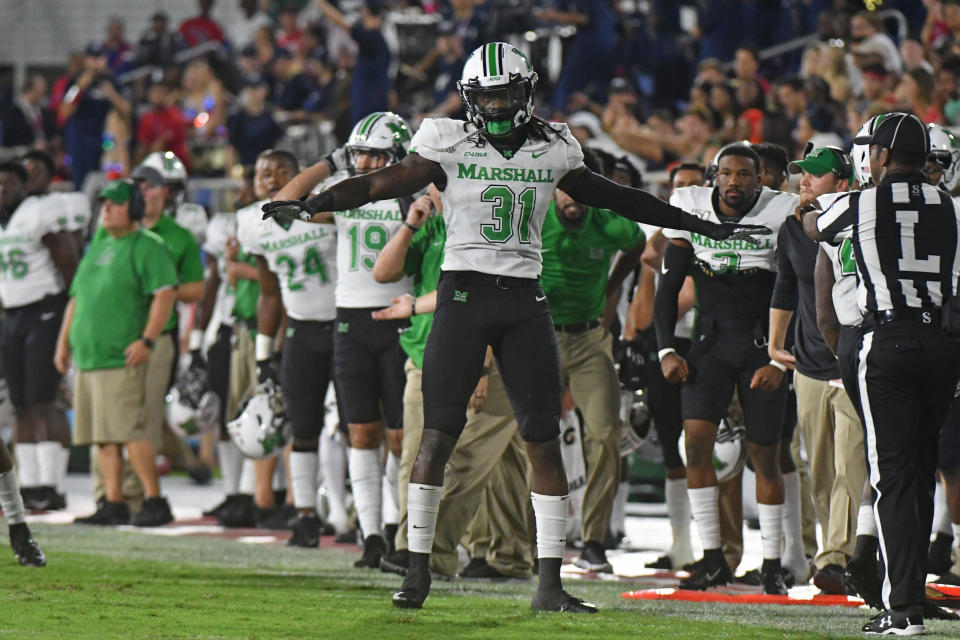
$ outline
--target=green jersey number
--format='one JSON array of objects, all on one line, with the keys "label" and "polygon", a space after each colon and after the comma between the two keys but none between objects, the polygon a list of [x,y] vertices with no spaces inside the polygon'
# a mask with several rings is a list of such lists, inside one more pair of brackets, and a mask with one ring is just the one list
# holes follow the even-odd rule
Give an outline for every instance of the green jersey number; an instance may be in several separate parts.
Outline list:
[{"label": "green jersey number", "polygon": [[839,255],[841,266],[841,274],[847,276],[856,274],[856,264],[853,251],[852,242],[850,238],[844,238],[840,246]]},{"label": "green jersey number", "polygon": [[[303,270],[304,276],[318,276],[322,284],[326,284],[329,280],[325,264],[322,259],[319,253],[315,247],[309,247],[306,252],[304,261]],[[303,282],[295,282],[298,266],[296,260],[292,257],[286,254],[279,254],[276,259],[277,265],[284,265],[287,270],[287,287],[289,291],[298,291],[303,289]]]},{"label": "green jersey number", "polygon": [[509,187],[502,185],[493,185],[486,188],[481,195],[481,201],[493,204],[492,215],[494,222],[481,225],[481,233],[488,242],[495,243],[505,243],[514,236],[514,215],[518,201],[520,208],[516,231],[521,244],[530,244],[530,222],[536,201],[536,189],[532,187],[525,188],[518,196]]},{"label": "green jersey number", "polygon": [[713,259],[721,263],[719,268],[714,271],[720,274],[739,271],[740,255],[734,252],[718,252],[713,254]]},{"label": "green jersey number", "polygon": [[19,249],[11,249],[5,256],[0,252],[0,277],[6,277],[9,275],[16,279],[21,279],[25,277],[28,271],[28,264],[23,260],[24,252]]},{"label": "green jersey number", "polygon": [[[377,224],[359,224],[349,226],[347,233],[350,238],[351,253],[350,258],[350,270],[356,270],[361,265],[368,270],[372,270],[379,252],[384,248],[389,240],[389,233],[383,225]],[[360,254],[361,246],[373,254]]]}]

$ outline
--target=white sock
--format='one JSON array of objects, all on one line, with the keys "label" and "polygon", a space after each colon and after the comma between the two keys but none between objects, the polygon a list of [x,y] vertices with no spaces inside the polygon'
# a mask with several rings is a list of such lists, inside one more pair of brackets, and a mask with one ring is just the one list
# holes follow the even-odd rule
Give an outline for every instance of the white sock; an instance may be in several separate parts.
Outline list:
[{"label": "white sock", "polygon": [[438,508],[442,495],[442,487],[413,483],[408,483],[408,489],[407,516],[408,520],[407,527],[408,551],[416,553],[427,554],[431,552],[438,516]]},{"label": "white sock", "polygon": [[620,534],[625,534],[625,506],[629,491],[629,482],[620,482],[614,499],[609,526],[609,531]]},{"label": "white sock", "polygon": [[773,505],[758,503],[758,513],[760,525],[763,559],[779,559],[783,532],[782,522],[783,518],[783,504],[777,504]]},{"label": "white sock", "polygon": [[569,507],[569,495],[559,496],[552,496],[531,492],[531,498],[535,515],[538,558],[563,558],[566,539],[565,533]]},{"label": "white sock", "polygon": [[364,539],[369,535],[381,535],[382,497],[382,474],[379,448],[375,449],[357,449],[351,447],[348,452],[348,464],[355,504],[361,531]]},{"label": "white sock", "polygon": [[951,523],[951,527],[953,532],[954,544],[956,547],[960,538],[960,523]]},{"label": "white sock", "polygon": [[317,474],[319,463],[318,452],[304,452],[295,450],[290,453],[289,465],[290,464],[291,487],[294,505],[297,509],[316,509]]},{"label": "white sock", "polygon": [[71,448],[69,447],[61,447],[60,458],[60,465],[57,485],[56,488],[59,493],[64,493],[65,489],[65,481],[68,474],[69,461],[70,461]]},{"label": "white sock", "polygon": [[857,521],[856,536],[867,535],[879,538],[878,530],[872,503],[861,503],[859,507]]},{"label": "white sock", "polygon": [[277,463],[274,470],[272,480],[272,485],[275,491],[277,491],[288,488],[288,482],[286,470],[286,462],[281,450],[281,452],[277,457]]},{"label": "white sock", "polygon": [[339,534],[345,532],[348,526],[348,516],[346,502],[347,495],[346,486],[346,448],[341,437],[337,436],[330,438],[323,436],[320,450],[320,457],[324,489],[326,493],[328,509],[327,520]]},{"label": "white sock", "polygon": [[39,468],[39,463],[36,443],[15,443],[15,452],[17,472],[20,486],[24,488],[32,488],[40,485]]},{"label": "white sock", "polygon": [[381,522],[385,525],[396,524],[399,522],[399,508],[393,499],[393,494],[396,487],[391,488],[390,482],[385,474],[382,478]]},{"label": "white sock", "polygon": [[225,495],[233,495],[238,493],[244,458],[243,454],[233,441],[233,439],[217,441],[217,448],[221,473],[223,481]]},{"label": "white sock", "polygon": [[255,474],[252,460],[245,458],[242,463],[238,491],[241,494],[252,496],[255,494],[256,481],[255,480]]},{"label": "white sock", "polygon": [[388,451],[384,474],[384,493],[383,522],[389,524],[395,524],[399,522],[399,474],[400,458],[392,453]]},{"label": "white sock", "polygon": [[937,482],[935,487],[934,502],[934,509],[932,525],[932,529],[933,533],[949,536],[953,535],[952,531],[950,514],[946,496],[946,492],[942,483]]},{"label": "white sock", "polygon": [[59,477],[62,464],[62,447],[59,441],[44,441],[36,443],[36,454],[38,470],[38,485],[45,487],[56,487]]},{"label": "white sock", "polygon": [[719,491],[717,486],[699,488],[688,488],[687,492],[691,509],[696,522],[701,545],[704,550],[721,549],[721,542],[718,499]]},{"label": "white sock", "polygon": [[[784,491],[783,518],[783,537],[784,541],[782,558],[784,566],[795,572],[806,574],[802,568],[808,567],[804,552],[802,537],[801,490],[800,476],[798,471],[783,473]],[[802,577],[796,573],[797,578]]]},{"label": "white sock", "polygon": [[17,524],[25,522],[24,508],[16,474],[12,468],[6,472],[0,473],[0,507],[9,525]]},{"label": "white sock", "polygon": [[[693,560],[690,531],[691,509],[686,478],[667,478],[665,482],[665,492],[666,504],[672,535],[672,545],[669,555],[675,566],[689,563]],[[685,556],[674,558],[675,554]]]}]

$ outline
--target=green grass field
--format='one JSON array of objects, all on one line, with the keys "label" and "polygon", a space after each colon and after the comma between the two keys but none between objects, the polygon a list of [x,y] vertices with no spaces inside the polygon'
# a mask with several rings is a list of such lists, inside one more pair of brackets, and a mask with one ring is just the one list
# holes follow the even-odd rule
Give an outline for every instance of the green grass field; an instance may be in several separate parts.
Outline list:
[{"label": "green grass field", "polygon": [[[356,554],[333,548],[316,551],[247,544],[221,538],[160,536],[95,528],[37,525],[32,527],[48,556],[48,566],[42,569],[19,568],[10,557],[0,565],[0,638],[324,638],[378,640],[392,638],[440,639],[509,638],[620,638],[638,636],[645,639],[722,638],[862,638],[859,627],[868,618],[867,611],[847,608],[703,605],[667,602],[637,602],[620,598],[621,592],[645,586],[607,582],[567,581],[568,590],[602,606],[600,615],[533,614],[528,607],[534,583],[436,582],[423,611],[395,610],[388,598],[400,583],[400,577],[351,567]],[[929,622],[927,627],[935,637],[960,637],[960,623]]]}]

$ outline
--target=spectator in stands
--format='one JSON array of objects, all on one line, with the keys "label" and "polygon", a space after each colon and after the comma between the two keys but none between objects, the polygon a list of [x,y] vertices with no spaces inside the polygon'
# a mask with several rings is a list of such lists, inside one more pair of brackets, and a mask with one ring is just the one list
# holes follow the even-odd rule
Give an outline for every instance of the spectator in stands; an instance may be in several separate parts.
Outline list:
[{"label": "spectator in stands", "polygon": [[282,4],[278,17],[278,24],[277,43],[278,47],[285,49],[291,53],[295,53],[299,50],[303,35],[303,31],[298,24],[299,8],[296,3],[288,1]]},{"label": "spectator in stands", "polygon": [[803,79],[797,76],[787,76],[777,82],[774,92],[775,100],[783,115],[794,125],[799,117],[807,110],[808,104]]},{"label": "spectator in stands", "polygon": [[215,0],[197,0],[200,14],[185,21],[179,26],[178,30],[188,47],[192,47],[211,41],[224,42],[223,32],[219,24],[214,20],[210,16]]},{"label": "spectator in stands", "polygon": [[484,43],[492,39],[488,22],[487,3],[470,0],[449,0],[449,2],[440,2],[439,11],[445,20],[452,21],[456,26],[456,30],[462,36],[464,51],[472,51]]},{"label": "spectator in stands", "polygon": [[183,40],[179,32],[172,32],[168,30],[169,22],[167,14],[159,10],[151,16],[150,26],[145,30],[138,41],[134,64],[137,67],[150,65],[154,66],[165,67],[172,63],[176,54],[185,46]]},{"label": "spectator in stands", "polygon": [[872,56],[876,55],[880,56],[885,67],[889,71],[900,73],[903,69],[903,63],[898,50],[890,36],[883,32],[881,19],[876,13],[864,10],[854,14],[850,24],[850,40],[855,44],[850,48],[854,55]]},{"label": "spectator in stands", "polygon": [[254,32],[253,43],[259,63],[263,69],[267,69],[275,58],[277,49],[275,37],[272,26],[264,26],[259,28]]},{"label": "spectator in stands", "polygon": [[114,15],[109,18],[107,25],[107,36],[102,45],[102,49],[107,57],[108,65],[115,77],[131,69],[134,57],[133,47],[126,41],[124,32],[125,22],[120,16]]},{"label": "spectator in stands", "polygon": [[923,27],[921,31],[921,41],[923,45],[934,50],[938,49],[946,43],[951,37],[951,30],[944,18],[944,4],[938,0],[924,0],[923,4],[926,6],[927,13]]},{"label": "spectator in stands", "polygon": [[90,44],[87,48],[82,71],[72,79],[58,110],[58,117],[65,122],[65,144],[72,168],[73,177],[77,190],[82,189],[87,174],[98,169],[103,148],[103,134],[108,113],[113,109],[122,117],[129,118],[132,105],[115,88],[107,66],[107,58],[98,44]]},{"label": "spectator in stands", "polygon": [[232,22],[226,26],[226,32],[232,46],[232,50],[236,52],[240,51],[253,42],[254,35],[258,29],[265,27],[272,28],[272,22],[269,16],[260,8],[259,0],[238,0],[239,12],[235,14]]},{"label": "spectator in stands", "polygon": [[440,117],[463,118],[464,114],[462,101],[457,87],[466,57],[462,37],[456,29],[456,24],[451,21],[443,21],[438,25],[436,45],[438,56],[432,70],[434,79],[434,109],[422,117]]},{"label": "spectator in stands", "polygon": [[902,75],[894,94],[900,109],[913,113],[927,124],[942,123],[944,117],[934,103],[934,77],[931,73],[920,67],[915,67],[908,70]]},{"label": "spectator in stands", "polygon": [[765,101],[761,83],[756,79],[739,81],[736,87],[737,104],[740,111],[735,136],[737,140],[748,140],[753,143],[761,142],[764,138]]},{"label": "spectator in stands", "polygon": [[246,167],[253,166],[261,152],[273,147],[283,136],[283,130],[277,123],[267,106],[268,87],[264,78],[257,77],[248,79],[240,98],[242,109],[228,119],[227,127],[229,132],[230,152],[227,164],[229,168],[238,163]]},{"label": "spectator in stands", "polygon": [[758,83],[764,94],[768,93],[770,88],[770,83],[759,74],[759,59],[757,51],[753,46],[745,44],[737,48],[734,59],[734,78],[739,83],[748,83],[752,81]]},{"label": "spectator in stands", "polygon": [[283,99],[288,83],[297,72],[298,63],[294,61],[292,53],[287,48],[278,47],[275,52],[270,71],[264,75],[268,82],[269,89],[268,100],[284,110],[292,110]]},{"label": "spectator in stands", "polygon": [[723,69],[723,64],[718,58],[705,58],[697,65],[697,73],[693,83],[700,84],[706,83],[712,85],[728,82],[729,78]]},{"label": "spectator in stands", "polygon": [[814,107],[806,112],[798,119],[797,124],[793,132],[793,138],[799,149],[803,149],[808,142],[812,142],[815,147],[829,146],[844,147],[844,141],[836,132],[832,131],[832,114],[826,109],[822,107]]},{"label": "spectator in stands", "polygon": [[862,81],[862,100],[870,102],[882,101],[892,104],[893,98],[888,86],[889,74],[881,62],[865,64],[861,69]]},{"label": "spectator in stands", "polygon": [[181,159],[189,172],[191,165],[190,153],[186,143],[188,131],[192,123],[188,121],[176,102],[178,86],[160,82],[151,86],[148,92],[149,108],[141,117],[137,127],[136,142],[135,163],[139,164],[148,154],[158,151],[171,151]]},{"label": "spectator in stands", "polygon": [[48,148],[48,142],[55,134],[55,122],[53,114],[46,105],[47,83],[43,76],[36,74],[29,77],[23,87],[20,94],[13,102],[2,118],[2,130],[0,130],[0,140],[5,147],[19,147],[28,146],[38,148]]},{"label": "spectator in stands", "polygon": [[208,63],[203,59],[198,59],[191,62],[184,71],[182,106],[185,117],[193,122],[193,137],[210,139],[219,135],[220,129],[226,122],[226,98],[222,84],[214,75]]},{"label": "spectator in stands", "polygon": [[49,108],[55,114],[57,128],[62,130],[66,121],[59,116],[59,108],[64,96],[71,85],[74,78],[83,69],[85,57],[85,51],[74,51],[70,53],[66,68],[66,72],[55,80],[51,86]]},{"label": "spectator in stands", "polygon": [[279,102],[280,108],[293,113],[294,119],[303,119],[327,116],[333,101],[334,79],[333,70],[326,58],[326,51],[321,47],[316,47],[304,58],[302,70],[291,78],[286,84]]},{"label": "spectator in stands", "polygon": [[736,102],[736,95],[734,89],[727,80],[710,85],[709,100],[709,107],[712,114],[714,127],[718,138],[725,142],[732,142],[737,136],[737,119],[740,111]]},{"label": "spectator in stands", "polygon": [[934,103],[943,115],[945,125],[954,126],[960,123],[960,78],[960,58],[951,56],[944,59],[938,72],[934,97]]},{"label": "spectator in stands", "polygon": [[900,52],[906,69],[910,69],[916,67],[920,67],[932,74],[934,73],[934,67],[926,60],[926,52],[918,37],[907,37],[900,43]]}]

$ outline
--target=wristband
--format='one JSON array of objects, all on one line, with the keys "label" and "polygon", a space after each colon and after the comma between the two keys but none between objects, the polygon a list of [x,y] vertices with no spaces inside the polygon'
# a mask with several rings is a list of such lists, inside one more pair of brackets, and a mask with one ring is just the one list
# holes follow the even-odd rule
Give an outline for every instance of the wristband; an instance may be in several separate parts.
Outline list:
[{"label": "wristband", "polygon": [[416,308],[416,304],[417,300],[416,296],[413,296],[411,306],[411,316],[413,316],[417,314]]},{"label": "wristband", "polygon": [[154,340],[151,339],[144,335],[141,335],[140,340],[142,342],[150,349],[152,350],[153,349],[155,344]]},{"label": "wristband", "polygon": [[779,369],[783,372],[787,372],[787,367],[781,363],[773,359],[771,359],[769,363],[771,365]]},{"label": "wristband", "polygon": [[665,356],[671,354],[671,353],[676,354],[676,350],[672,347],[668,347],[658,351],[658,361],[662,361]]},{"label": "wristband", "polygon": [[273,351],[273,338],[267,335],[258,333],[255,340],[255,360],[259,362],[270,359]]},{"label": "wristband", "polygon": [[194,351],[198,350],[202,347],[204,331],[198,329],[192,329],[189,334],[188,351]]},{"label": "wristband", "polygon": [[406,221],[405,222],[404,220],[403,225],[404,226],[411,230],[411,232],[415,234],[419,229],[420,228],[413,225]]}]

